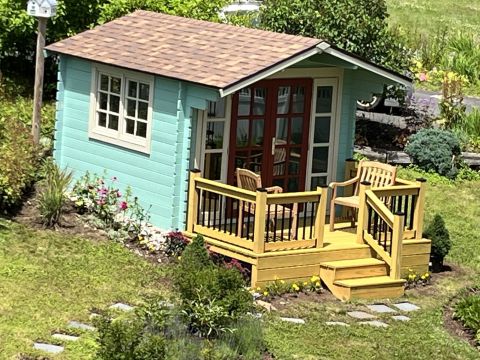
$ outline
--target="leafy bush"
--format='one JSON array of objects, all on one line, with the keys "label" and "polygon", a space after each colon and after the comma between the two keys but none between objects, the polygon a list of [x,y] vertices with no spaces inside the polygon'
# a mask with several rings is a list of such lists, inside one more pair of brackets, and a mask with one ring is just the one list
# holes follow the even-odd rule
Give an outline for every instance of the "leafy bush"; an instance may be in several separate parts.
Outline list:
[{"label": "leafy bush", "polygon": [[234,327],[236,331],[230,332],[226,332],[220,335],[220,339],[223,343],[228,344],[229,348],[234,350],[235,357],[247,360],[251,360],[260,359],[262,354],[266,347],[263,338],[263,332],[261,324],[259,321],[253,318],[246,317],[238,321]]},{"label": "leafy bush", "polygon": [[215,336],[222,332],[229,330],[234,322],[251,309],[252,305],[252,297],[246,289],[244,281],[240,273],[234,268],[229,269],[215,265],[210,258],[202,237],[198,236],[186,248],[183,253],[174,279],[175,284],[180,294],[183,313],[192,332],[208,337]]},{"label": "leafy bush", "polygon": [[454,159],[461,154],[459,141],[453,133],[449,131],[438,129],[423,129],[411,136],[405,150],[412,158],[414,164],[426,171],[435,171],[441,175],[453,178],[457,174],[459,161]]},{"label": "leafy bush", "polygon": [[480,342],[480,293],[475,293],[464,298],[459,301],[456,305],[454,314],[455,318],[461,320],[464,325],[468,328],[474,331],[476,335],[476,339]]},{"label": "leafy bush", "polygon": [[44,161],[45,178],[42,182],[42,189],[39,196],[39,208],[41,217],[44,224],[50,227],[55,225],[59,222],[65,202],[67,198],[66,194],[72,179],[72,172],[66,169],[62,170],[52,161]]},{"label": "leafy bush", "polygon": [[0,207],[0,211],[8,211],[18,204],[24,192],[33,182],[36,177],[36,171],[38,164],[38,154],[31,137],[30,129],[20,122],[12,118],[0,119]]},{"label": "leafy bush", "polygon": [[480,152],[480,109],[474,107],[471,112],[464,115],[456,125],[455,130],[462,134],[465,139],[465,149]]},{"label": "leafy bush", "polygon": [[432,270],[437,273],[443,269],[443,262],[445,257],[451,249],[452,245],[448,229],[446,228],[445,223],[440,214],[436,214],[431,222],[424,232],[424,236],[432,241],[431,256],[432,266]]},{"label": "leafy bush", "polygon": [[167,234],[165,238],[165,252],[167,256],[175,257],[176,258],[180,256],[188,244],[188,239],[184,236],[182,232],[178,231],[172,231]]}]

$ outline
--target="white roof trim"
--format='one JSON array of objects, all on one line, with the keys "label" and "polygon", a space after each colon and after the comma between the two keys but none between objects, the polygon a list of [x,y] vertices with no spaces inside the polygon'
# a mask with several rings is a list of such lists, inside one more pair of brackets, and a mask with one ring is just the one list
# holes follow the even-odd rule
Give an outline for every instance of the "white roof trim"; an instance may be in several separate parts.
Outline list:
[{"label": "white roof trim", "polygon": [[323,52],[320,48],[316,47],[291,58],[272,67],[258,73],[252,77],[228,87],[219,90],[220,94],[220,97],[224,97],[234,93],[239,90],[281,71],[301,61],[314,55]]},{"label": "white roof trim", "polygon": [[317,47],[326,53],[343,60],[376,74],[405,86],[411,86],[412,82],[391,73],[371,64],[365,62],[357,58],[348,55],[342,52],[332,48],[331,45],[326,42],[321,42]]}]

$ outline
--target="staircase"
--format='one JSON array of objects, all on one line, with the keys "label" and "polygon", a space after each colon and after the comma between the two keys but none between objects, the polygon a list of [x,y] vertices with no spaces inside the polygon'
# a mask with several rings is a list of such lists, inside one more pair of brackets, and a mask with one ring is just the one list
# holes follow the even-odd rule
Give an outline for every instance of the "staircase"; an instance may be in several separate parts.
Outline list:
[{"label": "staircase", "polygon": [[364,299],[387,298],[393,298],[403,296],[405,279],[393,280],[388,274],[388,266],[384,261],[371,257],[349,260],[332,261],[320,263],[320,276],[322,280],[334,296],[343,301],[362,298]]}]

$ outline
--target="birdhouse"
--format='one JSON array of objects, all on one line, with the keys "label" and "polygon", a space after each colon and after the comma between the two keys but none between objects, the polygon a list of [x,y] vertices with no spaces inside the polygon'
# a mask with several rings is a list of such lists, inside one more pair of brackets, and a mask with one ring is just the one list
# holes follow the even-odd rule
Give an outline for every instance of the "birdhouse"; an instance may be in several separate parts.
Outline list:
[{"label": "birdhouse", "polygon": [[37,17],[45,17],[47,18],[52,17],[56,14],[57,4],[57,0],[29,0],[27,10],[29,15]]}]

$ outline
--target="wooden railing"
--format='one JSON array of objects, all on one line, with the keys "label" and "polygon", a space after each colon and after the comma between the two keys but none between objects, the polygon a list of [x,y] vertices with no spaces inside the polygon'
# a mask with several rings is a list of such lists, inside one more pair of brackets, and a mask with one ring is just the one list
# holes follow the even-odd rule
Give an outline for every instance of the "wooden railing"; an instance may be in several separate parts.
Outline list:
[{"label": "wooden railing", "polygon": [[272,251],[323,247],[323,240],[327,199],[327,188],[318,188],[314,191],[291,193],[270,194],[264,189],[258,189],[254,192],[202,178],[199,171],[193,169],[190,173],[189,186],[187,224],[187,231],[191,233],[198,233],[215,240],[259,253]]},{"label": "wooden railing", "polygon": [[422,239],[425,195],[425,180],[419,179],[415,182],[398,179],[395,185],[379,188],[372,188],[369,182],[360,183],[359,198],[359,209],[357,233],[357,242],[362,243],[366,242],[390,267],[390,276],[394,279],[400,279],[403,239]]}]

